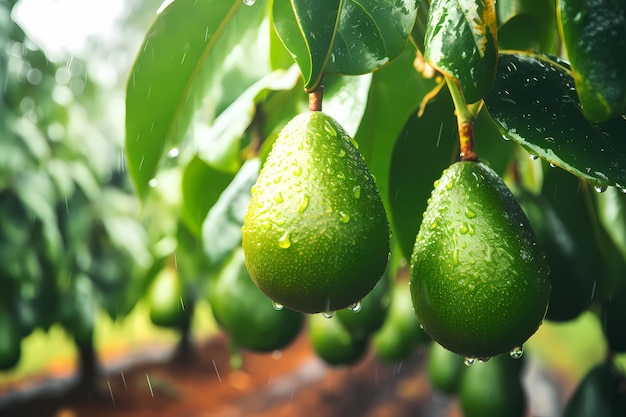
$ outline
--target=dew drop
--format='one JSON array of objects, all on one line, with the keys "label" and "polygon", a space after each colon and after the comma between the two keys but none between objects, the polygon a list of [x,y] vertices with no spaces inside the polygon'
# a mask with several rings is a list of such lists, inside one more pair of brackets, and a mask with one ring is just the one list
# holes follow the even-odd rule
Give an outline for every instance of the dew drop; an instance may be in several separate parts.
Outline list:
[{"label": "dew drop", "polygon": [[302,171],[300,167],[296,167],[292,172],[294,176],[298,176],[302,175]]},{"label": "dew drop", "polygon": [[280,248],[285,249],[289,248],[291,245],[290,236],[290,232],[286,232],[279,238],[278,243],[278,244]]},{"label": "dew drop", "polygon": [[523,355],[523,350],[522,346],[520,346],[513,348],[509,353],[511,358],[516,359],[520,359]]},{"label": "dew drop", "polygon": [[479,362],[484,363],[488,362],[491,358],[492,357],[481,357],[480,359],[479,357]]},{"label": "dew drop", "polygon": [[502,135],[502,138],[506,141],[510,141],[510,138],[508,136],[504,135]]},{"label": "dew drop", "polygon": [[599,193],[602,193],[606,191],[608,187],[605,185],[601,185],[603,186],[594,186],[594,190]]},{"label": "dew drop", "polygon": [[298,210],[298,211],[301,215],[307,208],[309,203],[309,197],[307,194],[303,194],[300,203]]},{"label": "dew drop", "polygon": [[180,153],[179,149],[177,148],[173,148],[168,152],[167,156],[170,158],[176,158]]},{"label": "dew drop", "polygon": [[362,302],[360,301],[357,302],[352,304],[347,308],[350,310],[356,313],[357,313],[361,310],[362,306]]},{"label": "dew drop", "polygon": [[338,156],[340,157],[344,157],[346,154],[345,150],[343,149],[342,148],[339,152]]},{"label": "dew drop", "polygon": [[330,319],[334,317],[336,313],[335,311],[326,311],[321,313],[324,318]]},{"label": "dew drop", "polygon": [[340,217],[340,221],[345,224],[346,222],[347,224],[350,220],[350,215],[342,212],[339,212]]},{"label": "dew drop", "polygon": [[460,229],[460,233],[464,235],[468,233],[469,230],[466,224],[463,224]]},{"label": "dew drop", "polygon": [[361,194],[361,187],[357,185],[358,186],[353,187],[353,194],[356,199],[359,199]]},{"label": "dew drop", "polygon": [[243,3],[247,6],[253,6],[255,4],[256,0],[243,0]]},{"label": "dew drop", "polygon": [[464,365],[468,367],[473,365],[475,362],[475,358],[465,357],[464,361]]},{"label": "dew drop", "polygon": [[275,177],[274,176],[273,182],[276,184],[280,183],[282,179],[283,178],[279,175]]},{"label": "dew drop", "polygon": [[557,165],[553,163],[551,163],[548,165],[552,168],[555,168]]},{"label": "dew drop", "polygon": [[272,301],[273,307],[274,309],[278,311],[283,310],[284,306],[281,304],[275,301]]},{"label": "dew drop", "polygon": [[277,203],[282,203],[284,200],[281,192],[278,192],[274,197],[274,201]]},{"label": "dew drop", "polygon": [[472,219],[476,217],[476,214],[471,208],[467,207],[465,209],[465,215],[468,219]]},{"label": "dew drop", "polygon": [[539,156],[534,154],[530,154],[529,157],[531,160],[535,160],[539,159]]},{"label": "dew drop", "polygon": [[622,194],[626,194],[626,188],[621,188],[620,190]]},{"label": "dew drop", "polygon": [[158,180],[155,178],[151,179],[148,183],[149,187],[154,188],[158,185]]}]

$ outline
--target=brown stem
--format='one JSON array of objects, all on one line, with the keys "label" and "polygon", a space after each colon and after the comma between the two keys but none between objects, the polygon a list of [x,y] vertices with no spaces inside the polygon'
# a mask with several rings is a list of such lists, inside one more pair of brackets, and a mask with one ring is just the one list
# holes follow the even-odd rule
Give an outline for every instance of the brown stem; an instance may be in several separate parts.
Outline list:
[{"label": "brown stem", "polygon": [[463,121],[458,124],[459,137],[460,143],[460,156],[462,161],[478,161],[478,158],[475,152],[474,143],[474,136],[473,123],[470,121]]},{"label": "brown stem", "polygon": [[309,110],[313,112],[314,111],[322,111],[323,88],[322,84],[316,90],[310,93],[309,94]]}]

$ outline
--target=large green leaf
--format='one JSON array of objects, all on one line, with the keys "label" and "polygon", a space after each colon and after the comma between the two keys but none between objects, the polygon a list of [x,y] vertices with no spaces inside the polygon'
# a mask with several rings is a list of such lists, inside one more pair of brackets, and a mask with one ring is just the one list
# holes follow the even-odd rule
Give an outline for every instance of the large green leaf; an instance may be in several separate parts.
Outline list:
[{"label": "large green leaf", "polygon": [[568,57],[571,63],[577,89],[585,116],[594,122],[602,122],[623,114],[626,109],[626,33],[626,3],[622,0],[559,0],[560,27]]},{"label": "large green leaf", "polygon": [[467,102],[472,103],[481,99],[491,87],[495,78],[497,55],[497,31],[495,5],[493,0],[433,0],[430,5],[428,22],[425,38],[425,59],[436,68],[457,80],[463,91]]},{"label": "large green leaf", "polygon": [[599,193],[596,198],[598,209],[598,217],[607,234],[609,235],[616,247],[620,252],[626,262],[626,195],[613,188],[608,188],[605,193]]},{"label": "large green leaf", "polygon": [[324,74],[360,75],[374,71],[397,57],[405,47],[417,16],[418,0],[389,1],[369,0],[332,0],[320,1],[298,0],[275,0],[273,11],[274,24],[281,40],[299,65],[305,80],[305,91],[310,92],[318,87]]},{"label": "large green leaf", "polygon": [[305,82],[304,89],[308,92],[315,90],[320,85],[326,64],[330,56],[333,42],[337,29],[340,12],[343,0],[310,1],[306,0],[274,0],[273,9],[274,26],[285,47],[289,50],[302,72]]},{"label": "large green leaf", "polygon": [[323,111],[333,117],[346,131],[350,136],[354,137],[362,120],[366,108],[372,77],[372,73],[359,76],[335,76],[326,78],[324,85],[324,96]]},{"label": "large green leaf", "polygon": [[362,74],[376,70],[398,56],[406,46],[410,34],[416,20],[419,0],[388,1],[372,0],[344,0],[329,62],[326,69],[326,73],[352,75]]},{"label": "large green leaf", "polygon": [[500,55],[496,82],[493,88],[484,99],[490,114],[504,136],[518,142],[533,155],[539,156],[551,163],[559,166],[597,187],[614,185],[620,188],[626,187],[626,143],[623,139],[623,133],[626,129],[626,120],[619,118],[603,124],[590,122],[583,116],[571,73],[567,68],[567,64],[544,56],[520,53],[516,54],[509,53]]},{"label": "large green leaf", "polygon": [[409,115],[416,113],[419,106],[426,94],[436,86],[435,80],[425,78],[413,68],[413,64],[416,54],[415,46],[410,44],[396,60],[373,74],[368,98],[367,107],[355,138],[372,174],[376,177],[376,182],[383,201],[388,210],[389,206],[388,179],[394,144]]},{"label": "large green leaf", "polygon": [[256,39],[261,39],[260,28],[267,15],[267,0],[258,0],[253,7],[246,7],[241,0],[178,0],[168,5],[157,17],[146,35],[130,74],[127,87],[126,108],[126,147],[128,168],[139,195],[144,198],[149,189],[148,183],[155,175],[162,157],[169,147],[180,143],[196,110],[201,106],[210,86],[214,87],[218,94],[235,96],[269,70],[269,62],[246,63],[244,74],[238,66],[237,84],[224,83],[230,87],[221,92],[215,80],[224,76],[228,63],[226,59],[231,53],[241,55],[239,44],[254,45]]}]

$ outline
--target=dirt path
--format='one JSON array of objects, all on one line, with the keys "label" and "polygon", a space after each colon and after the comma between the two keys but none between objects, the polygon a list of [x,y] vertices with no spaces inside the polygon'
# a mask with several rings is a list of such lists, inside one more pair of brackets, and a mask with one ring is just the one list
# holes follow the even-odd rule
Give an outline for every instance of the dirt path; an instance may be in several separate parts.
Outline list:
[{"label": "dirt path", "polygon": [[99,388],[96,393],[76,392],[52,397],[39,395],[0,411],[0,416],[75,417],[138,417],[161,416],[190,417],[321,417],[398,417],[411,416],[454,417],[460,415],[452,402],[433,396],[423,370],[423,354],[418,352],[408,360],[398,364],[385,364],[370,353],[356,366],[345,368],[329,368],[311,352],[306,338],[302,337],[281,353],[267,354],[244,353],[243,369],[235,370],[230,369],[227,343],[223,336],[217,336],[196,347],[194,362],[185,365],[177,361],[149,362],[109,373],[99,380]]}]

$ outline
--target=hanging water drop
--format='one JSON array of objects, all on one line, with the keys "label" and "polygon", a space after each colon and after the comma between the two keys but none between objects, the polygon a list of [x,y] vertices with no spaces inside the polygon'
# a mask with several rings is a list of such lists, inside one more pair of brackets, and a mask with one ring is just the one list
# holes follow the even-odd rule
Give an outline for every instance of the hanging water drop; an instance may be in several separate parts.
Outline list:
[{"label": "hanging water drop", "polygon": [[522,346],[520,346],[513,348],[509,353],[511,358],[516,359],[516,360],[521,358],[523,355],[523,350]]},{"label": "hanging water drop", "polygon": [[255,4],[256,0],[243,0],[243,3],[247,6],[253,6]]},{"label": "hanging water drop", "polygon": [[283,310],[284,306],[281,304],[275,301],[272,301],[273,307],[274,309],[278,311]]},{"label": "hanging water drop", "polygon": [[534,154],[529,154],[529,158],[534,161],[535,160],[539,159],[539,156]]},{"label": "hanging water drop", "polygon": [[324,318],[330,319],[334,317],[336,313],[335,311],[326,311],[321,313]]},{"label": "hanging water drop", "polygon": [[598,185],[594,186],[594,190],[599,193],[603,193],[604,192],[608,189],[608,186],[605,185],[597,186]]},{"label": "hanging water drop", "polygon": [[551,163],[548,165],[552,168],[555,168],[557,165],[553,163]]},{"label": "hanging water drop", "polygon": [[484,363],[488,362],[491,358],[492,357],[481,357],[480,359],[479,357],[479,362]]},{"label": "hanging water drop", "polygon": [[357,313],[361,310],[362,306],[362,302],[360,301],[357,302],[352,304],[347,308],[350,310],[356,313]]},{"label": "hanging water drop", "polygon": [[468,367],[473,365],[475,362],[475,358],[465,357],[464,361],[464,365]]}]

